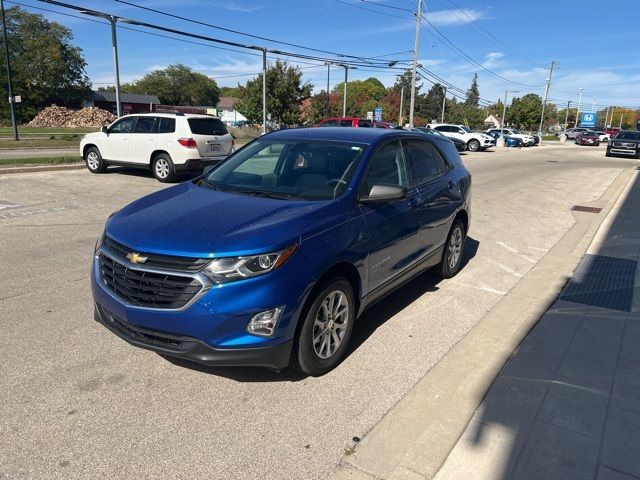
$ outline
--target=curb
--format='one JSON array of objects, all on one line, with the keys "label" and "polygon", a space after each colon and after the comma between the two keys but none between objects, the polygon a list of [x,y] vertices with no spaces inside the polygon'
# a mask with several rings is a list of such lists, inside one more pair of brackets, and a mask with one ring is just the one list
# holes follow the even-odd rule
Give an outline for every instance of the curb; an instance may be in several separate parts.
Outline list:
[{"label": "curb", "polygon": [[621,172],[598,200],[584,204],[603,208],[599,214],[574,212],[575,223],[559,241],[517,285],[411,389],[361,441],[350,456],[343,459],[332,477],[336,480],[364,480],[433,479],[458,441],[497,375],[518,346],[561,292],[607,216],[635,173],[635,169]]},{"label": "curb", "polygon": [[75,164],[40,165],[34,166],[3,167],[0,167],[0,175],[9,174],[27,173],[40,172],[52,171],[65,170],[79,170],[85,168],[85,163],[79,162]]}]

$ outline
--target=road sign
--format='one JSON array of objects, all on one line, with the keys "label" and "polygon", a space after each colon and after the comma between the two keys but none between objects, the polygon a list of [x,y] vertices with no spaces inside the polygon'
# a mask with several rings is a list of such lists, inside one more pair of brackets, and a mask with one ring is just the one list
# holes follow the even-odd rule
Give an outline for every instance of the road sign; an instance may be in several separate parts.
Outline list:
[{"label": "road sign", "polygon": [[375,107],[374,112],[374,120],[378,122],[382,121],[382,107]]},{"label": "road sign", "polygon": [[596,115],[595,113],[587,112],[582,112],[581,117],[581,126],[584,127],[595,127],[596,121]]},{"label": "road sign", "polygon": [[366,116],[367,119],[372,120],[373,120],[373,111],[367,111]]}]

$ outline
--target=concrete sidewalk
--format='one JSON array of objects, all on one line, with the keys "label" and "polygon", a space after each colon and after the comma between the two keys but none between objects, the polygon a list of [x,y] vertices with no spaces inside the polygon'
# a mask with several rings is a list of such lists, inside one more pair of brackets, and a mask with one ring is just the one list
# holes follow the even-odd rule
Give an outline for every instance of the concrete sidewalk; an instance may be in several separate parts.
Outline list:
[{"label": "concrete sidewalk", "polygon": [[637,172],[600,229],[597,236],[561,295],[517,349],[501,371],[463,434],[435,478],[439,480],[473,479],[478,480],[528,479],[563,480],[579,479],[624,480],[640,479],[640,260],[640,178]]}]

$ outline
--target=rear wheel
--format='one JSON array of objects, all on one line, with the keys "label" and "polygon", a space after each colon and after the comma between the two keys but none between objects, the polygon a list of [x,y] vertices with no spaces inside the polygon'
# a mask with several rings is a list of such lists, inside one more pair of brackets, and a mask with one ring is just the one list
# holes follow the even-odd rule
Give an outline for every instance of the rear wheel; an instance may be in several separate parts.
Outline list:
[{"label": "rear wheel", "polygon": [[456,275],[459,271],[461,267],[464,250],[464,246],[466,238],[465,228],[463,222],[459,219],[457,219],[452,226],[446,241],[445,248],[442,259],[438,267],[438,272],[441,277],[446,278],[450,278]]},{"label": "rear wheel", "polygon": [[156,179],[164,183],[173,182],[176,178],[175,167],[169,155],[164,153],[162,153],[155,156],[153,161],[152,168],[153,173]]},{"label": "rear wheel", "polygon": [[344,278],[338,277],[328,281],[315,298],[302,319],[303,323],[295,339],[291,357],[293,367],[311,376],[320,376],[329,371],[339,364],[342,359],[347,348],[355,319],[355,298],[351,284]]},{"label": "rear wheel", "polygon": [[474,152],[479,150],[480,148],[480,143],[478,140],[472,139],[467,144],[467,149],[470,151]]},{"label": "rear wheel", "polygon": [[107,170],[107,165],[102,158],[98,148],[94,147],[89,147],[85,152],[84,158],[86,165],[88,169],[91,173],[103,173]]}]

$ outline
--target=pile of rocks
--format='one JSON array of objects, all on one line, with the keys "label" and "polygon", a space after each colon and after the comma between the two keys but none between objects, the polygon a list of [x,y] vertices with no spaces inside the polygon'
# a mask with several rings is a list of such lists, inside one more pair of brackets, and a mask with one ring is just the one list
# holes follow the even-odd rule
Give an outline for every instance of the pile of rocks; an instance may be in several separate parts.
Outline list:
[{"label": "pile of rocks", "polygon": [[96,107],[88,107],[78,110],[73,110],[58,106],[54,104],[42,110],[28,125],[31,127],[98,127],[113,122],[117,117],[109,112]]}]

